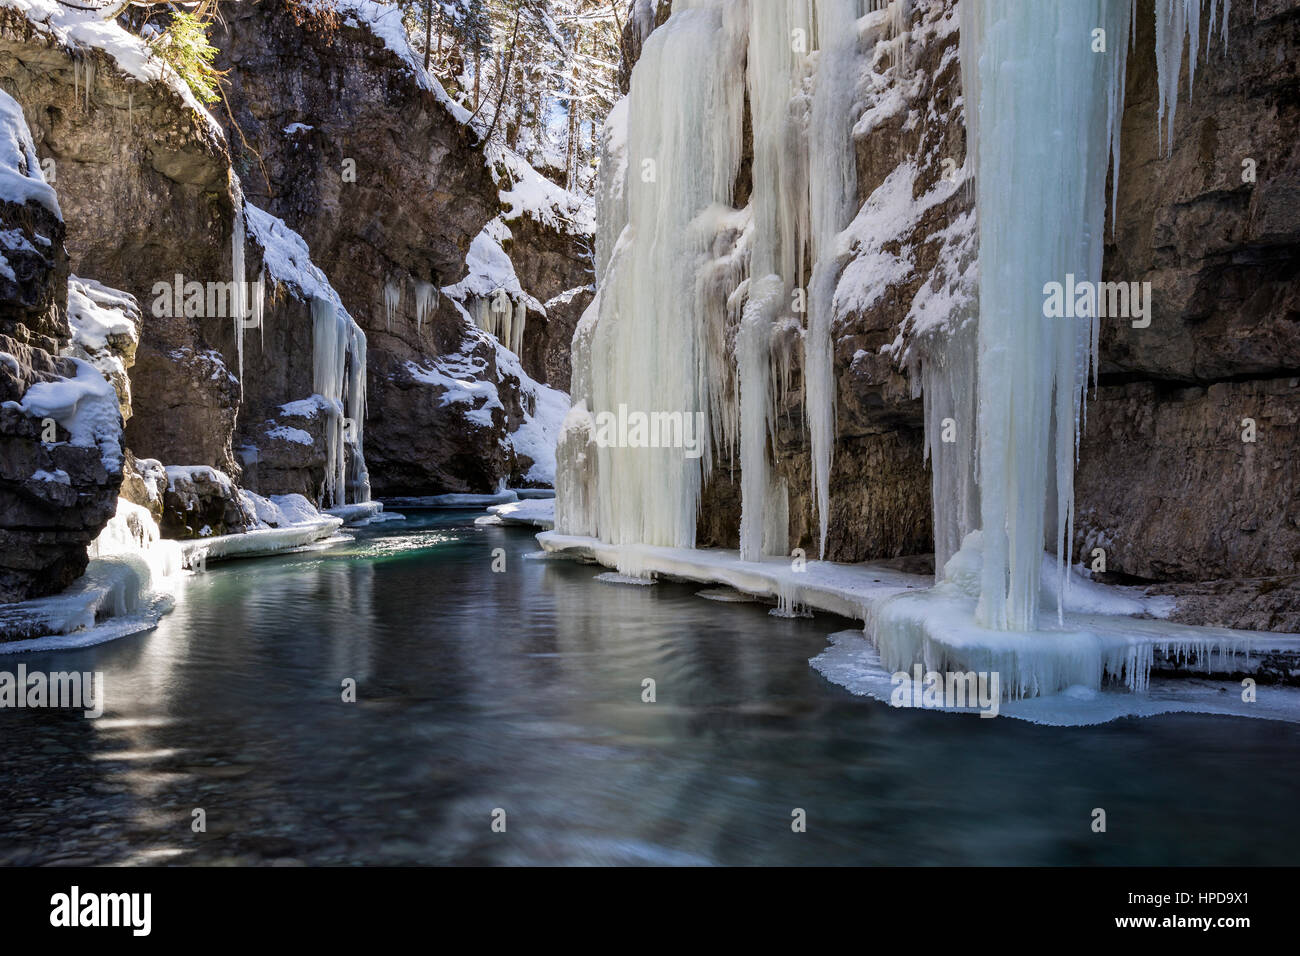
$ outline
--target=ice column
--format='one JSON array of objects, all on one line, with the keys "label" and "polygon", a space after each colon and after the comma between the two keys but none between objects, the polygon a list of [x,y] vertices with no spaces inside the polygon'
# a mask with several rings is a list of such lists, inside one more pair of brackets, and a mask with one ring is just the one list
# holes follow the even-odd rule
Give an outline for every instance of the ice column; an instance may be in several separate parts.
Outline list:
[{"label": "ice column", "polygon": [[[742,0],[678,0],[668,21],[649,36],[635,69],[627,106],[626,173],[622,191],[602,188],[602,216],[627,217],[614,249],[598,239],[598,257],[609,256],[600,291],[599,317],[588,331],[589,353],[574,364],[590,369],[591,413],[616,412],[621,403],[636,412],[707,413],[711,382],[719,377],[704,347],[706,318],[695,307],[695,271],[719,224],[718,210],[729,207],[740,158],[744,95],[745,37],[750,5]],[[602,537],[614,544],[635,543],[685,547],[694,545],[696,515],[704,471],[712,457],[711,445],[699,459],[688,458],[684,448],[596,448],[598,482],[595,512]]]},{"label": "ice column", "polygon": [[[1045,538],[1054,538],[1060,559],[1072,528],[1077,425],[1096,331],[1094,318],[1044,318],[1044,285],[1074,275],[1076,283],[1100,280],[1106,173],[1116,86],[1122,81],[1129,26],[1129,0],[1082,0],[1050,5],[1033,0],[986,0],[961,4],[961,57],[968,108],[968,151],[973,149],[978,217],[980,272],[978,352],[978,454],[984,551],[978,621],[994,629],[1031,630],[1037,625],[1039,575]],[[1096,52],[1097,29],[1105,30],[1105,52]]]},{"label": "ice column", "polygon": [[352,450],[351,481],[354,502],[369,501],[369,482],[363,454],[363,426],[365,413],[366,345],[364,334],[352,319],[332,300],[318,296],[311,300],[314,334],[313,359],[313,389],[325,402],[327,463],[322,501],[330,507],[347,503],[347,451]]},{"label": "ice column", "polygon": [[[819,551],[824,557],[830,508],[830,474],[835,433],[836,401],[831,332],[834,316],[834,294],[841,263],[834,254],[835,236],[853,219],[856,202],[856,170],[852,134],[857,48],[856,20],[858,0],[819,0],[816,6],[816,24],[820,52],[808,136],[808,175],[813,265],[808,298],[808,322],[804,345],[805,392],[810,446],[813,493],[819,524]],[[895,33],[906,29],[907,0],[894,0],[899,20]]]}]

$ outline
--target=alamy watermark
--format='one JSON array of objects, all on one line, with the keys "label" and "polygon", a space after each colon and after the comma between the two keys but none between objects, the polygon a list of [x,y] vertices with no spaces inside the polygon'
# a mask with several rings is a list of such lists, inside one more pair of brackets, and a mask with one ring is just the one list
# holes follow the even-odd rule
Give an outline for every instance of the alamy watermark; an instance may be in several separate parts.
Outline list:
[{"label": "alamy watermark", "polygon": [[705,419],[704,412],[629,411],[627,404],[618,404],[617,412],[601,411],[594,416],[595,426],[594,441],[601,448],[684,448],[686,458],[696,459],[702,456]]},{"label": "alamy watermark", "polygon": [[176,273],[172,282],[155,282],[150,292],[154,298],[150,309],[155,317],[239,318],[244,328],[256,328],[259,324],[259,311],[251,307],[261,296],[260,283],[236,280],[200,282],[196,280],[185,281],[183,274]]},{"label": "alamy watermark", "polygon": [[893,686],[889,704],[894,707],[912,707],[936,709],[956,709],[979,708],[981,718],[998,716],[1001,697],[1000,690],[1000,676],[998,672],[948,672],[924,671],[922,664],[915,664],[911,674],[905,671],[894,672],[891,679]]},{"label": "alamy watermark", "polygon": [[1133,328],[1144,329],[1151,325],[1151,282],[1098,282],[1088,281],[1076,282],[1073,273],[1066,275],[1064,283],[1053,281],[1045,283],[1042,290],[1044,296],[1043,315],[1048,318],[1129,318]]},{"label": "alamy watermark", "polygon": [[56,672],[28,671],[25,664],[19,664],[16,672],[0,671],[0,708],[32,709],[43,708],[82,709],[85,717],[92,719],[102,716],[104,701],[104,680],[102,672]]}]

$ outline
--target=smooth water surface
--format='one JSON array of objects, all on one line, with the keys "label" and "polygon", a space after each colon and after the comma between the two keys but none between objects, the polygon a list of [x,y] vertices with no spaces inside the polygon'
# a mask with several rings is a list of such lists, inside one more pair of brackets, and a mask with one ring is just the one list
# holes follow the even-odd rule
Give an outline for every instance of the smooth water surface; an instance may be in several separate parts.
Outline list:
[{"label": "smooth water surface", "polygon": [[[472,515],[442,513],[356,530],[356,541],[327,550],[219,564],[185,582],[176,609],[153,632],[78,651],[0,657],[0,669],[103,671],[108,689],[105,715],[94,721],[70,711],[0,711],[0,863],[214,863],[1093,864],[1295,863],[1300,854],[1298,726],[1264,721],[1179,715],[1073,729],[889,707],[826,682],[806,662],[824,648],[827,634],[854,625],[839,618],[778,619],[763,604],[703,600],[692,585],[629,586],[593,580],[604,569],[563,560],[526,558],[538,548],[526,529],[475,527]],[[1092,833],[1092,810],[1107,813],[1107,833]],[[807,832],[791,832],[794,809],[806,811]],[[356,680],[358,702],[342,701],[342,682]],[[206,833],[191,830],[196,807],[206,811]],[[644,679],[655,680],[655,703],[642,702]],[[491,830],[496,809],[505,810],[505,833]],[[504,549],[505,572],[491,571],[496,548]]]}]

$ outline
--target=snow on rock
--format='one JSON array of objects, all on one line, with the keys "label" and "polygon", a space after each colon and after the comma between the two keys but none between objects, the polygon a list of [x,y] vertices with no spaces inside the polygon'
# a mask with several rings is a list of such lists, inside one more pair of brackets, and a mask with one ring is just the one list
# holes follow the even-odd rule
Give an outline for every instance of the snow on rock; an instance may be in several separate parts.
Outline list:
[{"label": "snow on rock", "polygon": [[509,437],[516,454],[530,459],[533,463],[523,477],[530,482],[550,486],[554,485],[556,473],[556,449],[570,405],[568,394],[537,382],[527,375],[516,355],[498,346],[497,362],[499,370],[519,378],[524,398],[524,421]]},{"label": "snow on rock", "polygon": [[89,547],[90,562],[84,574],[65,591],[57,595],[4,606],[0,613],[0,631],[26,638],[0,644],[0,654],[19,653],[50,648],[85,646],[150,629],[173,605],[173,596],[182,572],[181,545],[163,538],[149,510],[119,497],[116,512]]},{"label": "snow on rock", "polygon": [[348,25],[368,28],[393,53],[401,59],[421,87],[430,91],[459,123],[468,123],[472,117],[470,111],[454,101],[441,85],[426,72],[421,58],[413,50],[403,22],[405,11],[400,4],[376,2],[372,0],[310,0],[309,5],[314,8],[337,12]]},{"label": "snow on rock", "polygon": [[115,387],[124,421],[129,418],[131,411],[131,387],[127,368],[133,363],[143,317],[136,299],[130,294],[111,289],[95,281],[70,276],[68,284],[67,312],[71,335],[71,345],[67,354],[88,361],[102,372]]},{"label": "snow on rock", "polygon": [[[310,304],[313,321],[313,384],[317,408],[308,408],[302,399],[281,407],[285,413],[314,417],[323,410],[328,420],[326,431],[327,466],[323,499],[331,505],[343,505],[349,488],[354,502],[370,500],[369,478],[365,463],[363,430],[365,414],[367,367],[367,341],[363,330],[350,315],[325,275],[312,261],[306,241],[283,221],[253,205],[245,203],[248,234],[263,250],[263,269],[276,282],[285,285],[293,296]],[[288,426],[276,426],[268,437],[309,445],[313,443],[309,432]]]},{"label": "snow on rock", "polygon": [[[62,219],[62,215],[55,191],[45,180],[34,146],[32,138],[20,105],[6,93],[0,90],[0,199],[22,205],[29,201],[37,202]],[[0,271],[9,269],[7,262],[0,255]]]},{"label": "snow on rock", "polygon": [[291,442],[311,447],[314,443],[312,436],[304,430],[296,427],[277,424],[273,427],[268,429],[265,434],[271,439]]},{"label": "snow on rock", "polygon": [[485,378],[479,378],[486,370],[486,364],[467,353],[455,353],[437,357],[430,366],[410,361],[406,363],[406,370],[416,382],[442,389],[440,405],[461,404],[469,406],[464,412],[465,419],[476,426],[487,428],[494,427],[492,411],[497,410],[505,411],[495,383]]},{"label": "snow on rock", "polygon": [[532,499],[488,506],[489,514],[475,520],[475,525],[516,525],[536,527],[542,530],[551,530],[554,526],[554,499]]},{"label": "snow on rock", "polygon": [[514,302],[541,314],[546,315],[545,307],[523,289],[512,262],[502,245],[513,236],[501,216],[489,221],[473,240],[466,258],[467,275],[457,283],[442,288],[443,293],[462,305],[477,299],[489,299],[503,292]]},{"label": "snow on rock", "polygon": [[[205,120],[209,131],[219,140],[224,141],[224,133],[221,126],[199,101],[183,78],[168,64],[156,55],[147,42],[124,28],[114,19],[105,19],[102,9],[86,10],[54,0],[0,0],[0,6],[7,6],[23,14],[37,31],[47,34],[65,48],[91,47],[106,52],[125,74],[143,82],[161,82],[178,95],[188,107]],[[88,68],[83,79],[88,87],[93,81],[93,73]]]},{"label": "snow on rock", "polygon": [[517,454],[533,462],[523,477],[527,482],[550,486],[554,484],[556,468],[555,450],[569,407],[569,396],[563,392],[538,383],[525,372],[518,357],[480,329],[472,328],[464,352],[438,357],[430,366],[408,361],[405,369],[418,382],[443,389],[440,401],[443,406],[455,403],[467,405],[464,415],[469,422],[485,428],[494,428],[493,411],[504,409],[496,383],[485,377],[487,363],[472,353],[474,339],[491,344],[496,349],[496,366],[499,377],[516,377],[520,384],[523,422],[505,437]]},{"label": "snow on rock", "polygon": [[506,208],[502,217],[507,221],[526,216],[561,233],[589,235],[595,231],[595,209],[590,199],[570,191],[546,178],[515,152],[506,148],[494,147],[489,151],[488,163],[500,191],[500,200]]},{"label": "snow on rock", "polygon": [[35,418],[52,418],[70,433],[70,445],[98,448],[105,469],[111,473],[120,470],[122,457],[121,440],[122,429],[117,392],[96,367],[81,359],[68,357],[76,369],[75,378],[33,383],[20,402],[5,403]]},{"label": "snow on rock", "polygon": [[282,415],[293,417],[313,418],[325,408],[325,401],[318,395],[314,395],[309,398],[288,402],[278,407]]},{"label": "snow on rock", "polygon": [[241,488],[239,495],[247,510],[255,519],[255,527],[287,527],[297,524],[312,523],[318,521],[321,515],[308,499],[298,494],[274,495],[267,498]]}]

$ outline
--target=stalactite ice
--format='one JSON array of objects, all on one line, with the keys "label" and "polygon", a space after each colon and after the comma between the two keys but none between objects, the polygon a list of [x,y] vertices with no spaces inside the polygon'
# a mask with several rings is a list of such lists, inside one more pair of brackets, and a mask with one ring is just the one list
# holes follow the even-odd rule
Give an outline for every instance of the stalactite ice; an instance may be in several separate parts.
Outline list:
[{"label": "stalactite ice", "polygon": [[[313,390],[325,400],[327,460],[322,501],[332,507],[347,503],[347,489],[352,488],[354,502],[369,501],[369,481],[362,452],[365,409],[366,345],[364,333],[332,300],[318,296],[310,301],[314,330],[313,343]],[[349,447],[352,453],[351,482],[348,475],[347,463]]]},{"label": "stalactite ice", "polygon": [[[830,474],[835,436],[836,402],[831,332],[834,316],[834,294],[840,266],[834,254],[835,237],[853,217],[856,188],[856,170],[851,128],[856,74],[857,39],[854,24],[857,12],[855,0],[820,0],[816,6],[817,37],[821,48],[809,127],[809,204],[813,264],[808,297],[808,326],[805,342],[804,368],[813,491],[819,525],[819,552],[825,554],[830,508]],[[895,0],[893,33],[900,38],[906,27],[908,2]]]},{"label": "stalactite ice", "polygon": [[[700,493],[717,456],[739,454],[742,507],[741,549],[747,557],[786,552],[788,527],[776,530],[774,518],[788,509],[787,488],[771,476],[775,407],[789,384],[791,343],[798,343],[802,325],[794,308],[811,266],[818,277],[812,324],[818,345],[803,356],[817,396],[833,395],[829,334],[837,263],[809,260],[831,250],[853,207],[852,98],[860,0],[785,0],[774,2],[683,0],[646,41],[627,100],[614,111],[602,166],[597,256],[600,307],[586,315],[574,339],[575,402],[584,402],[589,416],[625,404],[632,409],[705,414],[707,446],[698,462],[662,449],[595,448],[596,464],[584,460],[583,481],[597,474],[593,516],[580,522],[611,542],[693,546]],[[751,200],[743,210],[730,206],[739,164],[746,92],[752,117],[753,153]],[[827,512],[834,407],[808,412],[816,423],[820,511]],[[810,98],[804,89],[818,35],[827,72]],[[831,124],[828,131],[808,132],[810,109]],[[704,76],[685,75],[681,62],[698,64]]]},{"label": "stalactite ice", "polygon": [[432,283],[418,280],[413,283],[415,296],[415,308],[417,323],[417,333],[421,330],[425,319],[430,315],[437,304],[438,298],[438,288]]}]

